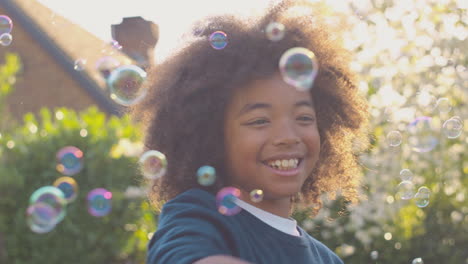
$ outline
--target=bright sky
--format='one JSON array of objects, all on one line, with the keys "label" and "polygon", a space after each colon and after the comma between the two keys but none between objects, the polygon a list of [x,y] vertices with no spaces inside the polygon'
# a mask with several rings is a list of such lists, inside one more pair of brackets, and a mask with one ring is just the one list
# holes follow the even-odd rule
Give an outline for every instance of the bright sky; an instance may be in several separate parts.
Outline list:
[{"label": "bright sky", "polygon": [[157,45],[156,50],[157,57],[162,56],[168,52],[175,46],[177,38],[182,34],[193,21],[204,16],[215,13],[221,13],[237,11],[243,13],[248,13],[253,11],[257,11],[268,4],[268,0],[160,0],[81,0],[77,1],[61,0],[36,0],[50,8],[55,12],[65,17],[106,41],[111,40],[111,36],[110,25],[120,23],[123,17],[134,16],[142,16],[144,19],[152,21],[159,25],[160,31],[160,39]]}]

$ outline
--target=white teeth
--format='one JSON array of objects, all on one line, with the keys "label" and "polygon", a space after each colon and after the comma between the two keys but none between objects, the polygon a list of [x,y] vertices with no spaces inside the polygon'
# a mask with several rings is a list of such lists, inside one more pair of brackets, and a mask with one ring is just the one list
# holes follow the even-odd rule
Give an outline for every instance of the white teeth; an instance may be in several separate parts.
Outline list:
[{"label": "white teeth", "polygon": [[297,159],[291,159],[287,160],[285,159],[283,160],[279,160],[269,161],[268,164],[270,167],[281,170],[287,170],[295,168],[298,166],[299,160]]}]

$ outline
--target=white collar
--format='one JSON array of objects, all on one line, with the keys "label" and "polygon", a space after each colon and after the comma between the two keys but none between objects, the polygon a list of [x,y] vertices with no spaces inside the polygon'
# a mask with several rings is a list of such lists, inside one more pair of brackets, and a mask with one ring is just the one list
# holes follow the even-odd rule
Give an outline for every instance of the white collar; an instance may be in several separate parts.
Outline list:
[{"label": "white collar", "polygon": [[278,230],[293,236],[301,236],[297,229],[297,221],[292,218],[287,218],[281,217],[261,209],[254,206],[241,200],[242,199],[236,199],[236,204],[240,207],[253,215],[265,223]]}]

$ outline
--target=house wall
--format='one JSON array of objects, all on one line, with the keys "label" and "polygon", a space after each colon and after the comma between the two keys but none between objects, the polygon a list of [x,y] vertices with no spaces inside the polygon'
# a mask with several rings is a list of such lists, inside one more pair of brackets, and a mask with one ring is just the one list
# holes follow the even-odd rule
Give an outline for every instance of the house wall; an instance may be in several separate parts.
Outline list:
[{"label": "house wall", "polygon": [[[4,63],[5,54],[8,52],[16,53],[20,56],[23,67],[22,72],[17,76],[17,80],[14,91],[7,99],[7,109],[14,117],[19,118],[24,114],[28,112],[36,112],[43,107],[53,108],[60,107],[67,107],[77,110],[81,110],[96,104],[95,100],[90,96],[86,90],[82,87],[41,47],[39,43],[30,36],[19,23],[15,23],[15,18],[10,16],[14,24],[12,33],[13,41],[11,45],[6,47],[0,46],[0,63]],[[9,15],[0,4],[0,14]]]}]

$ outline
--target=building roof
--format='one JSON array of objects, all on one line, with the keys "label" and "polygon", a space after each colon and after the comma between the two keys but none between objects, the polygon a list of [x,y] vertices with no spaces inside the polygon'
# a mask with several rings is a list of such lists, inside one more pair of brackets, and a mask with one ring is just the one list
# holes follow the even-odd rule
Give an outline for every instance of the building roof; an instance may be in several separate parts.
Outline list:
[{"label": "building roof", "polygon": [[[5,8],[15,23],[19,23],[36,40],[39,45],[51,55],[71,77],[77,81],[80,85],[97,103],[103,110],[109,113],[118,115],[123,109],[110,98],[105,79],[95,66],[100,58],[111,55],[123,65],[135,63],[132,59],[110,45],[84,29],[59,15],[37,1],[25,0],[2,0],[1,6]],[[83,59],[87,61],[84,70],[80,71],[74,69],[76,59]]]}]

